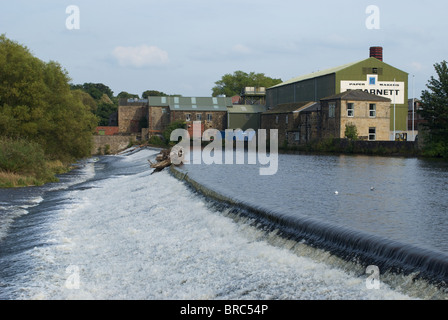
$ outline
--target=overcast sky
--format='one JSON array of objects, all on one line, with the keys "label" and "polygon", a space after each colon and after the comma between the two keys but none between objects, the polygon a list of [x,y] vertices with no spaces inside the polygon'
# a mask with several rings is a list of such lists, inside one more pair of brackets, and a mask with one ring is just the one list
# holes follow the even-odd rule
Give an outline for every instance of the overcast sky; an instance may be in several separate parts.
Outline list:
[{"label": "overcast sky", "polygon": [[[1,0],[0,13],[0,33],[5,33],[7,37],[28,47],[34,55],[45,61],[56,60],[66,69],[75,84],[90,82],[103,83],[111,88],[115,95],[122,91],[141,95],[144,90],[156,90],[186,96],[210,96],[212,87],[225,74],[239,70],[260,73],[285,81],[298,76],[368,58],[370,46],[384,46],[384,62],[409,73],[409,93],[419,97],[434,72],[434,64],[448,59],[448,18],[448,1],[434,0],[421,1],[345,0],[340,1],[264,0],[174,0],[154,1],[132,0],[89,0],[21,0],[7,1]],[[69,6],[79,8],[79,26],[76,14]],[[370,5],[377,7],[376,11],[367,10]]]}]

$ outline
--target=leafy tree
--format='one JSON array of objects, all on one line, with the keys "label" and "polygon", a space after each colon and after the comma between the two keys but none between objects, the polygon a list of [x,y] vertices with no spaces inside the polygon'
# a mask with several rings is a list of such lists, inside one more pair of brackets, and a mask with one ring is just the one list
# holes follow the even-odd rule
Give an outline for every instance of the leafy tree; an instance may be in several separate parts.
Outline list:
[{"label": "leafy tree", "polygon": [[114,99],[113,91],[107,86],[101,83],[85,83],[81,85],[71,85],[71,89],[73,90],[80,89],[88,93],[96,100],[100,100],[103,96],[105,93],[110,99]]},{"label": "leafy tree", "polygon": [[142,97],[143,99],[147,99],[150,96],[169,96],[166,93],[154,90],[147,90],[142,93]]},{"label": "leafy tree", "polygon": [[111,115],[118,111],[118,107],[117,106],[113,104],[103,103],[99,103],[96,111],[95,114],[98,118],[98,126],[109,126],[109,120]]},{"label": "leafy tree", "polygon": [[46,63],[33,56],[27,48],[0,35],[0,135],[6,137],[27,139],[27,141],[39,143],[48,158],[69,161],[89,155],[92,141],[91,137],[98,119],[91,113],[91,106],[84,104],[81,96],[70,89],[68,73],[56,62],[52,61]]},{"label": "leafy tree", "polygon": [[170,97],[181,97],[181,95],[179,94],[167,94],[163,92],[155,90],[147,90],[142,93],[142,97],[143,99],[147,99],[150,96],[154,96],[165,97],[163,96]]},{"label": "leafy tree", "polygon": [[132,99],[136,98],[139,99],[139,96],[136,94],[131,94],[127,92],[123,91],[121,92],[117,95],[117,98],[122,99]]},{"label": "leafy tree", "polygon": [[357,140],[358,138],[358,134],[356,125],[350,123],[345,125],[345,137],[351,140]]},{"label": "leafy tree", "polygon": [[440,63],[436,63],[434,67],[437,74],[438,78],[431,77],[427,85],[428,90],[422,91],[421,99],[422,109],[418,111],[426,121],[424,125],[426,127],[424,140],[425,142],[425,151],[427,155],[448,158],[448,68],[446,60]]},{"label": "leafy tree", "polygon": [[225,74],[219,81],[215,82],[216,86],[212,88],[212,96],[224,95],[229,97],[241,94],[242,90],[246,87],[270,87],[278,84],[283,81],[280,79],[275,79],[268,77],[263,73],[259,73],[251,72],[249,74],[242,71],[236,71],[232,74]]},{"label": "leafy tree", "polygon": [[172,131],[179,128],[181,129],[185,129],[186,127],[186,122],[181,120],[177,120],[168,125],[165,129],[162,134],[166,144],[170,144],[170,140]]}]

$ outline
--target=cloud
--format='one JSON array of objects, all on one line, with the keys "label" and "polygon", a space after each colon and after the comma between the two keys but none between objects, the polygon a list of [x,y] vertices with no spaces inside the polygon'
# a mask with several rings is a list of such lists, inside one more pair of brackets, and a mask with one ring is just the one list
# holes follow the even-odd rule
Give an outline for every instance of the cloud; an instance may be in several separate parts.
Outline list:
[{"label": "cloud", "polygon": [[414,62],[411,63],[411,68],[416,71],[422,71],[424,68],[422,63],[414,61]]},{"label": "cloud", "polygon": [[113,55],[117,60],[120,66],[127,67],[138,67],[136,68],[144,67],[165,65],[165,64],[169,63],[168,53],[165,51],[155,46],[140,45],[142,46],[130,47],[126,47],[120,46],[116,47],[113,51]]},{"label": "cloud", "polygon": [[250,54],[252,52],[250,48],[241,44],[238,44],[232,47],[232,52],[240,54]]}]

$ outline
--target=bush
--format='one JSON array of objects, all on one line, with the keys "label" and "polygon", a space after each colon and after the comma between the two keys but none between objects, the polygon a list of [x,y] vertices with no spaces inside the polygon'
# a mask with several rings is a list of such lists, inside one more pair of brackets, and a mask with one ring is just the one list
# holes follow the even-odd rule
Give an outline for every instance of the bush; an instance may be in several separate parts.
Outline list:
[{"label": "bush", "polygon": [[154,135],[152,136],[151,136],[149,140],[149,144],[156,146],[165,146],[165,145],[164,141],[159,137],[161,136]]},{"label": "bush", "polygon": [[39,144],[22,139],[13,139],[2,137],[0,140],[0,170],[4,172],[34,177],[37,179],[47,181],[54,181],[54,176],[52,171],[48,166],[43,148]]}]

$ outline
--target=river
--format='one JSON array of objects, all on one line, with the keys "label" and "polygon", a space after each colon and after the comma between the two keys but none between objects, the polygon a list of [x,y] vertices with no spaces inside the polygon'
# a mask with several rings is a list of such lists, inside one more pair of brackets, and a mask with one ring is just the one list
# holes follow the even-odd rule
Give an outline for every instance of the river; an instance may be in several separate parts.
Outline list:
[{"label": "river", "polygon": [[[146,160],[154,158],[158,150],[142,149],[137,151],[85,160],[73,171],[60,177],[60,182],[38,187],[0,190],[0,299],[54,299],[235,300],[376,300],[447,299],[445,286],[418,277],[418,272],[383,271],[384,262],[378,261],[379,273],[366,273],[366,264],[356,258],[348,259],[352,250],[337,240],[337,247],[324,248],[335,237],[317,241],[298,231],[304,221],[318,230],[335,230],[337,234],[360,235],[377,245],[399,244],[411,251],[437,260],[436,275],[444,275],[448,248],[447,219],[448,166],[444,163],[417,159],[348,156],[279,155],[278,172],[271,176],[259,176],[257,165],[184,165],[177,170],[204,186],[233,200],[234,204],[224,204],[202,194],[167,170],[153,174]],[[270,219],[257,219],[257,212],[265,217],[268,212]]]}]

